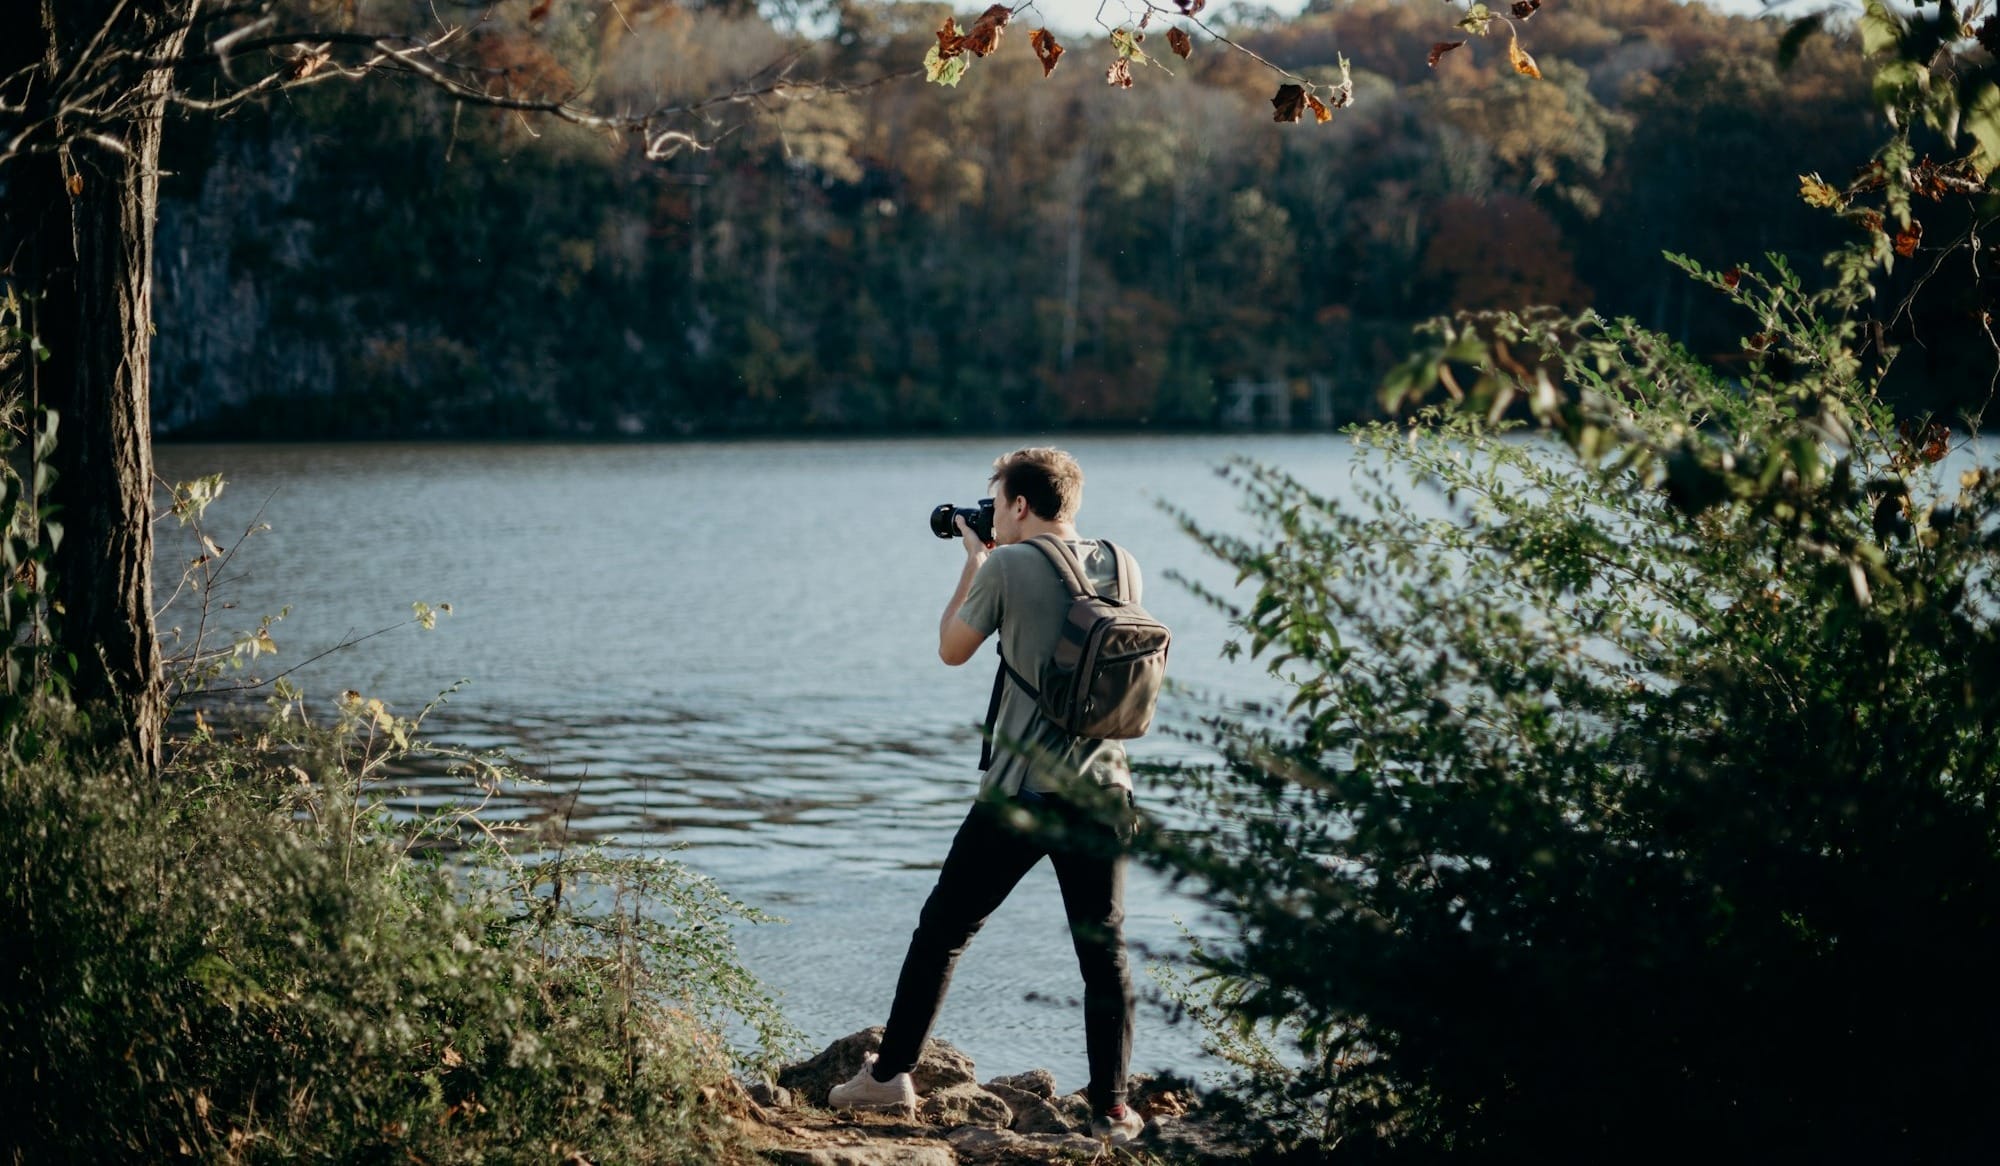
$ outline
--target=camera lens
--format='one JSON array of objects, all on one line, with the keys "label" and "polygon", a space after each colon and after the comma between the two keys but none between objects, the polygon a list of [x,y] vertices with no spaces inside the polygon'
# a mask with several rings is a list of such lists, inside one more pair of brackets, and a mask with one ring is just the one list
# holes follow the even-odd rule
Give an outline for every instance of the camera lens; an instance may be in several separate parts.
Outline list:
[{"label": "camera lens", "polygon": [[934,508],[930,515],[930,527],[936,538],[948,540],[958,536],[954,526],[954,518],[959,511],[950,503],[943,503]]},{"label": "camera lens", "polygon": [[992,498],[981,499],[977,507],[957,507],[950,503],[939,504],[930,514],[930,527],[936,537],[949,540],[960,536],[954,521],[960,518],[964,519],[967,527],[984,542],[991,544],[993,540],[993,526],[994,504]]}]

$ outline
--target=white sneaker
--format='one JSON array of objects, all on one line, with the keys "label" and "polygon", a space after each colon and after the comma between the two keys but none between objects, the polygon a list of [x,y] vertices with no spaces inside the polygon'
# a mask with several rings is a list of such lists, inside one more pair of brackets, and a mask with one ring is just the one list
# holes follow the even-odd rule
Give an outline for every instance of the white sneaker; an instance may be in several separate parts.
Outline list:
[{"label": "white sneaker", "polygon": [[887,1082],[876,1081],[872,1074],[877,1054],[869,1053],[855,1076],[830,1090],[828,1101],[830,1107],[840,1109],[899,1109],[914,1111],[918,1098],[909,1072],[898,1073]]},{"label": "white sneaker", "polygon": [[1145,1120],[1134,1110],[1128,1106],[1122,1106],[1116,1115],[1100,1115],[1094,1118],[1091,1124],[1091,1137],[1107,1141],[1114,1145],[1123,1145],[1136,1139],[1144,1132]]}]

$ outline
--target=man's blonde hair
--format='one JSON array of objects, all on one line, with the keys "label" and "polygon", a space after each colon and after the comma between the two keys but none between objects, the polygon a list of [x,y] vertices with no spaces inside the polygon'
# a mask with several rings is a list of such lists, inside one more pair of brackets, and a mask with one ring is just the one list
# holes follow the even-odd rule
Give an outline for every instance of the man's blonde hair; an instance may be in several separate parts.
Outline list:
[{"label": "man's blonde hair", "polygon": [[1009,498],[1025,498],[1031,511],[1045,520],[1061,522],[1073,520],[1080,506],[1084,479],[1082,470],[1073,457],[1063,450],[1052,447],[1027,447],[996,458],[989,484],[999,485]]}]

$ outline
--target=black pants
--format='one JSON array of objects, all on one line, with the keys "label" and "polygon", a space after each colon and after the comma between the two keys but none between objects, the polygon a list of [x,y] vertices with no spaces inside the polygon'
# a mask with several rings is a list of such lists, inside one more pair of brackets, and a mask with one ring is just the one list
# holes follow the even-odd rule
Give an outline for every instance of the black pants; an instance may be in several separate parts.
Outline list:
[{"label": "black pants", "polygon": [[923,909],[902,968],[875,1069],[880,1080],[914,1068],[947,991],[957,958],[1022,877],[1046,855],[1057,875],[1084,984],[1084,1024],[1090,1079],[1086,1094],[1095,1114],[1124,1102],[1133,1031],[1134,998],[1122,932],[1126,861],[1123,854],[1125,820],[1113,824],[1063,800],[1027,794],[1020,801],[978,801],[956,834],[934,888]]}]

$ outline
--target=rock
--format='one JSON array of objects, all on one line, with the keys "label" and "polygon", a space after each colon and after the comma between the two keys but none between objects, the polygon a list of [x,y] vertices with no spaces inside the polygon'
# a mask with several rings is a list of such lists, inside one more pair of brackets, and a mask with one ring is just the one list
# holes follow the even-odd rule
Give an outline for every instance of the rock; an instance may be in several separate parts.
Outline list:
[{"label": "rock", "polygon": [[806,1148],[775,1148],[762,1151],[766,1160],[785,1166],[956,1166],[955,1156],[949,1148],[933,1144],[915,1144],[905,1141],[876,1141],[834,1146],[818,1146]]},{"label": "rock", "polygon": [[[851,1078],[861,1067],[865,1055],[878,1049],[883,1029],[879,1025],[835,1040],[823,1051],[807,1061],[780,1069],[776,1084],[794,1092],[805,1105],[824,1106],[829,1089]],[[977,1085],[972,1059],[943,1041],[927,1040],[911,1077],[920,1096],[962,1085]]]},{"label": "rock", "polygon": [[1025,1163],[1069,1163],[1094,1160],[1104,1148],[1092,1139],[1075,1135],[1041,1135],[1027,1136],[1012,1132],[967,1126],[947,1136],[962,1166],[1020,1166]]},{"label": "rock", "polygon": [[[768,1162],[790,1166],[1074,1166],[1088,1162],[1109,1166],[1105,1144],[1088,1136],[1090,1112],[1083,1092],[1054,1096],[1054,1077],[1043,1071],[999,1077],[981,1087],[971,1080],[969,1059],[944,1045],[926,1047],[925,1079],[947,1082],[920,1099],[921,1114],[826,1110],[815,1103],[832,1084],[850,1077],[879,1039],[879,1030],[868,1030],[837,1041],[814,1060],[782,1071],[778,1081],[741,1085],[742,1105],[757,1110],[743,1127],[750,1145]],[[1258,1156],[1240,1132],[1200,1112],[1198,1091],[1184,1078],[1133,1076],[1126,1101],[1149,1119],[1131,1154],[1111,1157],[1118,1162],[1171,1161],[1194,1166],[1252,1166]]]},{"label": "rock", "polygon": [[999,1077],[987,1083],[988,1089],[1005,1096],[998,1087],[1003,1086],[1043,1099],[1053,1098],[1056,1094],[1056,1079],[1048,1069],[1035,1069],[1023,1073]]},{"label": "rock", "polygon": [[1033,1094],[1012,1087],[997,1079],[986,1084],[983,1088],[1006,1102],[1010,1109],[1017,1115],[1024,1109],[1040,1104],[1042,1099]]},{"label": "rock", "polygon": [[1070,1156],[1080,1153],[1090,1155],[1094,1158],[1103,1152],[1105,1144],[1084,1134],[1035,1134],[1023,1136],[1028,1146],[1040,1148],[1052,1155],[1050,1161],[1070,1161]]},{"label": "rock", "polygon": [[1013,1121],[1013,1109],[1004,1099],[977,1085],[958,1085],[932,1092],[921,1099],[918,1111],[920,1117],[933,1124],[955,1127],[968,1125],[1004,1129]]},{"label": "rock", "polygon": [[1026,1141],[1018,1135],[1002,1130],[979,1126],[964,1126],[946,1135],[946,1139],[958,1152],[979,1151],[1016,1145]]},{"label": "rock", "polygon": [[1092,1115],[1088,1100],[1083,1090],[1051,1099],[1051,1103],[1079,1128],[1087,1129]]},{"label": "rock", "polygon": [[1087,1122],[1082,1126],[1077,1126],[1052,1102],[1037,1101],[1014,1113],[1014,1124],[1007,1126],[1017,1134],[1079,1134],[1090,1127]]},{"label": "rock", "polygon": [[1189,1080],[1170,1073],[1155,1076],[1135,1074],[1128,1079],[1127,1102],[1137,1111],[1149,1118],[1157,1115],[1180,1117],[1199,1109],[1201,1104],[1197,1087]]},{"label": "rock", "polygon": [[795,1106],[796,1100],[791,1090],[768,1081],[761,1080],[750,1083],[746,1087],[747,1095],[762,1108],[769,1109],[789,1109]]},{"label": "rock", "polygon": [[1053,1134],[1088,1133],[1090,1115],[1087,1102],[1078,1094],[1058,1098],[1038,1099],[1031,1105],[1016,1112],[1011,1130],[1023,1134]]}]

